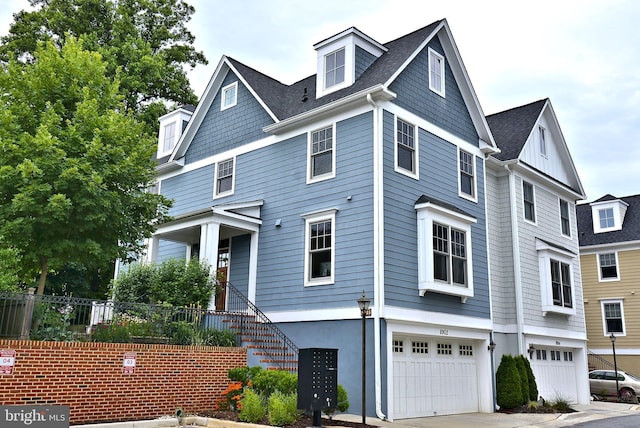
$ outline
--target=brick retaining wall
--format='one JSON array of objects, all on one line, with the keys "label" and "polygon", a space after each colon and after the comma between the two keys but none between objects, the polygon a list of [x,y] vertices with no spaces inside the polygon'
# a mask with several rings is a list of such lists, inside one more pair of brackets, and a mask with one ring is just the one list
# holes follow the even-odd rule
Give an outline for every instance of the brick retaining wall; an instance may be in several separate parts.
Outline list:
[{"label": "brick retaining wall", "polygon": [[[247,366],[246,349],[234,348],[145,344],[129,344],[26,341],[14,340],[0,340],[0,350],[15,350],[16,355],[13,374],[0,375],[0,404],[5,405],[70,405],[70,424],[148,419],[173,414],[180,407],[186,414],[211,410],[229,382],[227,375],[229,368]],[[136,365],[133,374],[123,374],[123,361],[124,353],[136,353]]]}]

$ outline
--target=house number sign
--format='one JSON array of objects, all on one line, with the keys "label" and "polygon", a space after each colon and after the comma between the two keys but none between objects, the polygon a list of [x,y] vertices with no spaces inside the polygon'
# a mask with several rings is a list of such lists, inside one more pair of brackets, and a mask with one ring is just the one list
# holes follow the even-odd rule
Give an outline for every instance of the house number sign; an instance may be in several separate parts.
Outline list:
[{"label": "house number sign", "polygon": [[13,374],[13,371],[15,363],[15,359],[16,351],[14,350],[0,350],[0,375],[9,375]]},{"label": "house number sign", "polygon": [[135,373],[136,361],[136,353],[132,352],[128,353],[124,353],[123,361],[122,374],[133,374]]}]

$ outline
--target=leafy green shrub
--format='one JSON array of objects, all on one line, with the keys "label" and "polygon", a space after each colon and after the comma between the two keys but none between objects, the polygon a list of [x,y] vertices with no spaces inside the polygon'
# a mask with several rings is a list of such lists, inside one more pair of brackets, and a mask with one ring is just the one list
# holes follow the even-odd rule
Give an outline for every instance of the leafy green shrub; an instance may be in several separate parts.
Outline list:
[{"label": "leafy green shrub", "polygon": [[266,408],[263,398],[256,392],[250,388],[245,388],[243,397],[240,403],[240,410],[238,415],[238,419],[243,422],[256,423],[261,422],[264,418],[266,414]]},{"label": "leafy green shrub", "polygon": [[228,370],[228,375],[229,379],[236,382],[240,382],[243,386],[247,386],[257,373],[263,371],[262,367],[258,366],[252,367],[239,367]]},{"label": "leafy green shrub", "polygon": [[269,398],[268,403],[268,416],[270,425],[277,426],[291,425],[299,418],[300,414],[297,408],[297,393],[285,394],[279,391],[275,391]]},{"label": "leafy green shrub", "polygon": [[190,345],[193,343],[195,335],[195,330],[192,324],[188,322],[184,321],[178,321],[170,324],[170,343],[177,345]]},{"label": "leafy green shrub", "polygon": [[30,340],[55,341],[73,341],[73,333],[71,330],[71,321],[74,308],[70,305],[64,305],[56,306],[44,303],[36,305],[34,309],[34,316],[36,328],[30,335]]},{"label": "leafy green shrub", "polygon": [[552,402],[551,404],[550,404],[553,409],[559,412],[565,413],[573,411],[568,400],[562,397],[556,397]]},{"label": "leafy green shrub", "polygon": [[520,377],[514,357],[510,355],[503,355],[501,362],[496,373],[496,381],[497,403],[501,408],[506,409],[516,408],[522,404],[522,389]]},{"label": "leafy green shrub", "polygon": [[515,356],[516,369],[517,367],[520,378],[520,384],[522,392],[522,400],[521,404],[524,405],[529,402],[529,393],[528,376],[527,374],[523,356],[521,355],[516,357]]},{"label": "leafy green shrub", "polygon": [[126,271],[121,273],[111,286],[113,296],[115,301],[128,302],[155,303],[163,302],[173,306],[187,306],[196,304],[202,307],[207,307],[213,292],[213,277],[210,272],[210,267],[204,262],[192,259],[186,264],[184,260],[176,259],[168,259],[158,265],[142,263],[131,264]]},{"label": "leafy green shrub", "polygon": [[297,384],[298,382],[297,375],[281,370],[263,370],[256,372],[252,379],[252,385],[256,392],[267,398],[276,391],[280,391],[284,394],[291,394],[297,392]]},{"label": "leafy green shrub", "polygon": [[91,333],[91,339],[93,342],[110,343],[131,343],[131,335],[128,326],[112,323],[110,324],[99,324],[98,326],[94,327]]},{"label": "leafy green shrub", "polygon": [[197,330],[194,335],[192,344],[197,345],[227,347],[233,347],[237,346],[236,341],[236,334],[230,330],[221,330],[210,328],[209,329]]},{"label": "leafy green shrub", "polygon": [[527,375],[528,380],[529,392],[529,400],[534,401],[538,400],[538,391],[535,376],[531,367],[529,360],[523,356],[519,356],[523,359]]},{"label": "leafy green shrub", "polygon": [[323,409],[323,411],[331,420],[334,413],[339,412],[344,413],[349,409],[350,405],[346,389],[340,384],[338,384],[337,393],[337,402],[335,406],[330,408]]}]

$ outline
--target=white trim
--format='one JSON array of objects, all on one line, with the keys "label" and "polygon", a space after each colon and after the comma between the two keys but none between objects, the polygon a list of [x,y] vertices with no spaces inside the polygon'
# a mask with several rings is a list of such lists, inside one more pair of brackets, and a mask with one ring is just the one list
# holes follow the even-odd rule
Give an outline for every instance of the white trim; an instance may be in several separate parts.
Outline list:
[{"label": "white trim", "polygon": [[[418,290],[420,296],[424,296],[427,291],[451,295],[460,296],[462,303],[466,303],[467,297],[474,297],[473,272],[471,224],[476,223],[476,219],[447,209],[432,203],[416,204],[417,216],[418,272]],[[453,270],[449,265],[449,283],[434,280],[433,243],[433,223],[438,223],[464,232],[465,236],[466,270],[465,268],[466,288],[452,283]],[[452,257],[450,253],[448,259],[450,264]],[[448,239],[449,243],[451,238],[449,233]]]},{"label": "white trim", "polygon": [[[215,163],[215,174],[213,186],[214,186],[213,195],[213,199],[215,199],[233,195],[235,190],[235,181],[237,168],[236,163],[236,158],[234,157],[223,159]],[[233,169],[231,177],[231,189],[223,192],[219,192],[218,187],[218,182],[220,169],[219,167],[221,163],[228,162],[226,161],[231,161],[233,165],[232,166]]]},{"label": "white trim", "polygon": [[[428,49],[428,73],[429,89],[440,96],[444,98],[445,96],[445,87],[446,81],[445,74],[446,70],[445,61],[445,57],[430,47]],[[432,61],[434,57],[439,60],[440,76],[440,89],[436,88],[435,84],[438,82],[432,82],[432,75],[431,71],[432,65]]]},{"label": "white trim", "polygon": [[[440,312],[431,312],[422,310],[405,308],[393,306],[385,306],[383,316],[389,325],[395,323],[402,323],[405,327],[407,332],[411,332],[410,326],[416,326],[422,330],[427,325],[432,325],[435,333],[444,326],[457,329],[464,330],[468,336],[465,337],[481,338],[485,334],[489,332],[493,329],[493,323],[491,319],[487,318],[479,318]],[[472,333],[479,331],[483,333]]]},{"label": "white trim", "polygon": [[622,337],[626,336],[626,325],[624,311],[624,300],[623,296],[618,298],[607,298],[599,299],[601,311],[603,331],[604,332],[603,337],[609,337],[612,332],[609,332],[607,326],[605,314],[605,310],[604,305],[607,304],[616,303],[620,305],[621,316],[622,326],[622,332],[613,332],[616,337]]},{"label": "white trim", "polygon": [[[419,180],[419,167],[420,163],[419,152],[419,140],[418,131],[419,127],[415,124],[396,115],[394,119],[394,170],[397,172],[412,178]],[[413,163],[414,171],[408,170],[398,165],[398,149],[399,143],[397,138],[398,132],[398,121],[402,121],[413,128],[413,138],[414,142],[413,153]]]},{"label": "white trim", "polygon": [[[575,291],[576,285],[574,271],[574,263],[577,259],[575,255],[569,252],[553,246],[551,246],[536,238],[536,250],[538,254],[540,282],[541,296],[541,306],[544,317],[548,313],[555,313],[567,315],[576,315],[576,311],[578,303],[575,298]],[[551,260],[569,265],[569,279],[571,287],[571,308],[553,304],[551,270]]]},{"label": "white trim", "polygon": [[[220,110],[223,111],[237,105],[238,95],[238,81],[237,81],[225,86],[221,90],[221,105]],[[225,104],[225,100],[227,102],[228,94],[233,88],[234,93],[234,97],[230,104]]]},{"label": "white trim", "polygon": [[[621,280],[620,275],[620,266],[618,256],[618,251],[603,251],[596,253],[596,258],[599,282],[613,282]],[[603,278],[602,275],[601,264],[600,259],[600,255],[604,255],[607,254],[614,254],[616,271],[616,277],[607,278]]]},{"label": "white trim", "polygon": [[[316,128],[307,132],[307,176],[306,183],[309,184],[322,181],[336,177],[336,160],[337,156],[336,127],[336,123],[334,122],[329,125]],[[313,156],[312,152],[313,148],[313,134],[331,127],[332,141],[332,147],[331,152],[332,158],[331,160],[332,164],[330,172],[316,176],[312,176],[312,171],[313,165],[312,160]]]},{"label": "white trim", "polygon": [[[477,203],[478,200],[477,195],[477,182],[478,178],[476,162],[476,155],[470,152],[463,149],[458,146],[457,149],[458,183],[458,192],[459,196],[463,198]],[[472,181],[472,194],[470,195],[462,191],[462,171],[460,165],[460,157],[462,151],[472,157],[472,166],[473,170]]]},{"label": "white trim", "polygon": [[[334,284],[335,279],[335,257],[336,251],[335,247],[336,225],[336,220],[335,220],[337,209],[327,210],[300,215],[305,219],[305,233],[304,237],[305,241],[304,246],[305,251],[304,260],[304,287],[311,286]],[[310,256],[310,224],[327,220],[331,221],[331,242],[330,265],[330,275],[315,279],[311,279],[311,274],[310,265],[311,261]]]}]

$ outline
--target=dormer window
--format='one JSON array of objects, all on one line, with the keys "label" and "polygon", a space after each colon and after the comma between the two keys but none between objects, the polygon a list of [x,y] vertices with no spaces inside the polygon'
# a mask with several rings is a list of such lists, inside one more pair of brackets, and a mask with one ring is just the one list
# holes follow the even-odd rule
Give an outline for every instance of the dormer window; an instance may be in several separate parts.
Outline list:
[{"label": "dormer window", "polygon": [[607,200],[591,203],[592,213],[592,217],[594,233],[603,233],[605,232],[621,230],[628,205],[624,201],[616,199],[610,199],[612,200]]},{"label": "dormer window", "polygon": [[325,56],[325,88],[328,88],[337,84],[343,83],[345,79],[345,49],[343,48]]},{"label": "dormer window", "polygon": [[172,122],[165,126],[164,129],[163,152],[171,152],[175,144],[176,128],[176,123]]},{"label": "dormer window", "polygon": [[352,27],[314,45],[317,55],[316,92],[316,97],[320,97],[352,85],[364,71],[370,65],[387,50],[384,46]]}]

